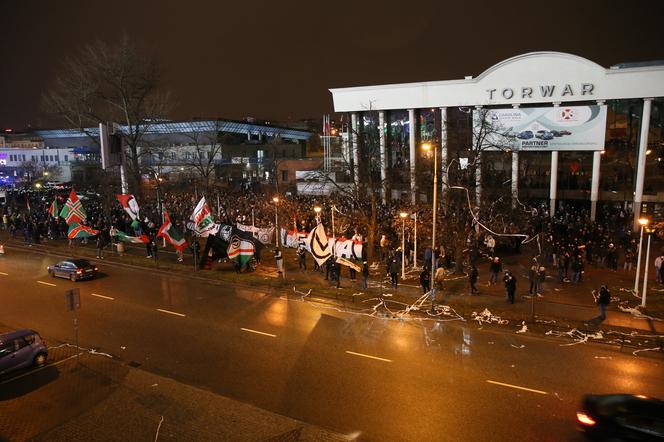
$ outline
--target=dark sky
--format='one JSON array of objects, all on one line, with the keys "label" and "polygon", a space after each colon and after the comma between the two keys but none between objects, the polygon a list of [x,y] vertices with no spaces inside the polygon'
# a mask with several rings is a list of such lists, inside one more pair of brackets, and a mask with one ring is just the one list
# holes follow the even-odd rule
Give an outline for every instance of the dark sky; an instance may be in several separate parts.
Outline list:
[{"label": "dark sky", "polygon": [[41,110],[41,97],[50,85],[62,59],[93,40],[118,41],[123,33],[154,50],[164,69],[164,83],[176,101],[171,117],[183,119],[199,116],[238,119],[248,116],[285,121],[313,117],[332,111],[332,100],[327,88],[401,82],[459,79],[466,75],[475,76],[497,62],[525,52],[551,50],[574,53],[607,67],[620,62],[664,59],[664,1],[523,1],[437,0],[401,1],[243,0],[80,0],[0,0],[0,128],[53,125]]}]

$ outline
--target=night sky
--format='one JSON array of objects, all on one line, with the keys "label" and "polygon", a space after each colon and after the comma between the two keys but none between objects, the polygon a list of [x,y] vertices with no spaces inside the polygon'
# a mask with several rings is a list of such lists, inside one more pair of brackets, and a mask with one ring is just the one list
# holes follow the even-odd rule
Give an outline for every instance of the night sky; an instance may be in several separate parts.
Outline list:
[{"label": "night sky", "polygon": [[162,0],[62,1],[0,0],[0,128],[50,127],[55,122],[41,111],[41,96],[49,86],[62,59],[93,40],[118,41],[123,33],[154,50],[164,69],[164,86],[170,90],[175,101],[171,118],[215,117],[238,119],[249,117],[285,121],[319,117],[334,110],[328,88],[417,81],[460,79],[467,75],[476,76],[493,64],[518,54],[541,50],[568,52],[588,58],[606,67],[621,62],[664,59],[664,1],[619,2],[610,0],[557,2],[461,1],[428,0],[412,1],[342,1]]}]

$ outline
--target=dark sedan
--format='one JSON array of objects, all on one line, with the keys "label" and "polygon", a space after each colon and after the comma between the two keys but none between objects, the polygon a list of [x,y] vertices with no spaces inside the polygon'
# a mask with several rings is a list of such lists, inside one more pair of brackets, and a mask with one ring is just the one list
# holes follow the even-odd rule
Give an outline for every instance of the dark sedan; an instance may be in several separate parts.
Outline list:
[{"label": "dark sedan", "polygon": [[87,260],[83,259],[76,259],[70,258],[48,267],[48,273],[53,277],[60,277],[69,279],[74,282],[78,280],[91,278],[95,277],[98,271],[98,268]]},{"label": "dark sedan", "polygon": [[583,398],[581,406],[577,414],[577,426],[590,440],[649,441],[664,440],[664,401],[639,395],[617,394],[610,395],[587,395]]}]

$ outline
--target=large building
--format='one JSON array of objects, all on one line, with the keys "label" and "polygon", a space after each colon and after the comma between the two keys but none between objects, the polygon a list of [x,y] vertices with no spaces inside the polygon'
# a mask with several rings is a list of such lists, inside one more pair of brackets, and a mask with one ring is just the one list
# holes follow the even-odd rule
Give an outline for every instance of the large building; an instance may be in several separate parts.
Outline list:
[{"label": "large building", "polygon": [[[514,201],[524,197],[549,199],[552,216],[560,199],[587,200],[594,220],[598,202],[621,202],[633,208],[636,220],[647,202],[661,209],[664,198],[664,171],[662,167],[662,125],[664,118],[664,62],[621,64],[606,68],[582,57],[558,52],[537,52],[514,57],[496,64],[478,76],[455,80],[331,89],[335,111],[349,114],[346,151],[355,181],[359,180],[359,154],[362,148],[360,134],[377,127],[380,149],[380,177],[385,184],[384,198],[390,197],[389,187],[399,181],[409,187],[410,198],[415,202],[420,196],[418,176],[423,172],[418,148],[423,142],[434,143],[440,159],[440,175],[452,167],[464,167],[464,161],[478,161],[476,203],[481,204],[481,192],[489,186],[510,185]],[[489,121],[495,137],[477,135]],[[442,192],[446,191],[444,178]]]}]

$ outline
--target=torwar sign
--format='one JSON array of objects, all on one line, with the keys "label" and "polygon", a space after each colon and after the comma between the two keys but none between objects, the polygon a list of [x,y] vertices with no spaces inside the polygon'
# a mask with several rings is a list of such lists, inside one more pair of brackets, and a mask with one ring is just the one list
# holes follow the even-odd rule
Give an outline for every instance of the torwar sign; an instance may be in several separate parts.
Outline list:
[{"label": "torwar sign", "polygon": [[[487,127],[491,129],[483,132],[488,135],[482,140],[483,148],[494,148],[499,147],[517,150],[544,151],[604,150],[607,112],[605,105],[592,105],[590,106],[572,106],[502,109],[489,110],[482,114],[486,117]],[[474,111],[474,124],[478,125],[479,112]],[[476,128],[474,133],[480,133]]]},{"label": "torwar sign", "polygon": [[540,85],[535,87],[527,86],[522,86],[516,89],[511,87],[506,87],[499,89],[495,88],[487,89],[488,99],[493,102],[499,94],[505,100],[519,99],[522,100],[537,98],[547,98],[560,97],[561,100],[577,96],[577,95],[586,96],[590,99],[594,94],[595,85],[592,83],[582,83],[578,85],[566,84],[561,86],[553,85]]}]

